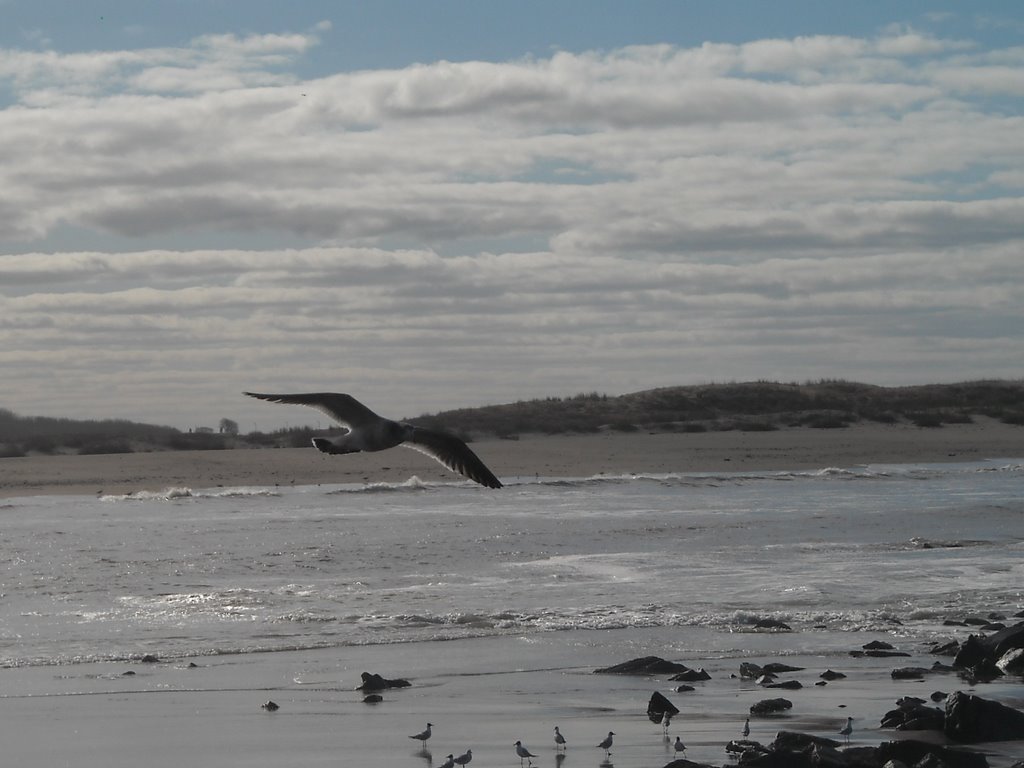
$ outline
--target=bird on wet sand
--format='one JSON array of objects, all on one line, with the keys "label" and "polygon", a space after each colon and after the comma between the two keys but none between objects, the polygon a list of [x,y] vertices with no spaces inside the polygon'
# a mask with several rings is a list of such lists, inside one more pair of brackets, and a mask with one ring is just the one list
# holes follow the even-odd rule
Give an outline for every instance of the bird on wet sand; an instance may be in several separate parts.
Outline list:
[{"label": "bird on wet sand", "polygon": [[472,758],[472,750],[467,748],[466,752],[459,756],[454,758],[455,764],[464,766],[471,762]]},{"label": "bird on wet sand", "polygon": [[427,429],[381,417],[348,394],[328,393],[271,394],[244,392],[247,396],[271,402],[304,405],[318,409],[348,429],[347,433],[332,437],[316,437],[311,440],[319,451],[330,454],[382,451],[399,445],[417,450],[433,458],[451,470],[489,488],[501,488],[502,484],[491,471],[461,439],[447,432]]},{"label": "bird on wet sand", "polygon": [[554,739],[556,746],[556,750],[564,750],[566,746],[566,740],[563,735],[560,731],[558,726],[554,726]]},{"label": "bird on wet sand", "polygon": [[607,737],[599,743],[596,747],[605,750],[606,755],[610,755],[610,748],[613,744],[613,740],[614,732],[609,731]]},{"label": "bird on wet sand", "polygon": [[531,753],[518,739],[515,743],[516,753],[520,758],[521,766],[524,759],[527,760],[528,764],[532,765],[532,758],[537,757],[537,756]]},{"label": "bird on wet sand", "polygon": [[408,738],[419,740],[425,748],[426,741],[432,736],[432,724],[428,722],[425,730]]},{"label": "bird on wet sand", "polygon": [[681,740],[681,739],[678,735],[674,744],[674,751],[677,753],[681,753],[685,752],[686,748],[685,744]]},{"label": "bird on wet sand", "polygon": [[851,717],[847,717],[847,723],[838,733],[844,736],[846,743],[849,743],[851,734],[852,734],[853,730],[852,722],[853,718]]},{"label": "bird on wet sand", "polygon": [[448,754],[444,762],[438,768],[454,768],[455,763],[453,754]]}]

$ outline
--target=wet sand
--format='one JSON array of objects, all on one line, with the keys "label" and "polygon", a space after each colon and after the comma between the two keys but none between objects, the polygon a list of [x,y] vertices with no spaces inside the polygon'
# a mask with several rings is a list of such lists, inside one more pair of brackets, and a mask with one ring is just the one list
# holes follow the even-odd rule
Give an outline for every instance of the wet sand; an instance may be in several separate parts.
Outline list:
[{"label": "wet sand", "polygon": [[[925,428],[903,425],[860,424],[840,429],[791,428],[768,432],[715,432],[688,434],[615,433],[565,436],[525,436],[518,440],[479,440],[470,445],[499,478],[568,477],[644,473],[794,470],[858,466],[867,464],[952,462],[1024,457],[1024,428],[981,418],[974,423]],[[401,482],[415,476],[427,481],[460,479],[432,460],[413,450],[396,449],[376,454],[324,455],[311,448],[164,452],[83,456],[36,456],[0,459],[0,495],[127,493],[140,490],[157,491],[177,487],[198,488],[380,482]]]}]

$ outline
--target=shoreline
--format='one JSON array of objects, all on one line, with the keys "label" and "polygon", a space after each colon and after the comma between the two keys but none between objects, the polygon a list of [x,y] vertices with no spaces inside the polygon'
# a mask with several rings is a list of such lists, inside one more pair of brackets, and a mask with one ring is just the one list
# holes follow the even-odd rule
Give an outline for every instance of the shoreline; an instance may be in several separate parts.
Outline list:
[{"label": "shoreline", "polygon": [[[768,745],[781,729],[840,741],[839,730],[849,715],[856,723],[850,746],[868,747],[909,737],[987,755],[993,768],[1010,765],[1019,742],[956,744],[936,732],[882,729],[879,721],[902,695],[925,697],[937,687],[950,692],[975,687],[946,672],[914,680],[895,680],[889,670],[905,664],[930,664],[936,657],[920,644],[905,645],[888,632],[849,632],[849,651],[871,640],[890,640],[908,652],[909,658],[852,658],[847,652],[812,650],[804,636],[801,651],[782,651],[793,634],[747,634],[748,650],[737,654],[694,654],[678,648],[676,632],[625,629],[573,631],[525,638],[513,635],[463,639],[455,656],[449,641],[355,646],[193,658],[153,662],[92,662],[63,668],[58,676],[48,667],[5,668],[6,695],[0,697],[0,731],[13,764],[37,764],[41,744],[46,743],[48,764],[75,764],[87,768],[116,765],[240,764],[260,768],[289,764],[320,765],[354,764],[371,768],[436,761],[470,747],[480,765],[514,765],[513,741],[520,739],[541,757],[540,765],[560,764],[551,740],[552,725],[560,725],[568,740],[573,762],[639,768],[668,764],[675,756],[670,743],[679,734],[689,746],[686,757],[703,765],[729,765],[725,743],[738,738],[748,716],[752,740]],[[665,674],[595,674],[596,668],[630,660],[642,652],[706,670],[710,678],[681,693]],[[779,678],[803,682],[800,691],[770,690],[739,674],[741,661],[762,665],[775,660],[800,668]],[[364,670],[411,681],[411,687],[383,690],[380,703],[367,704],[356,687]],[[681,710],[668,733],[646,716],[648,701],[656,690]],[[982,685],[977,693],[987,699],[1015,699],[1019,684],[1006,681]],[[751,704],[782,695],[793,708],[774,715],[750,715]],[[611,729],[616,734],[612,760],[605,760],[595,745]],[[426,747],[407,739],[429,721],[435,733]],[[825,670],[841,670],[847,677],[819,686]],[[270,699],[281,708],[270,714],[260,706]]]},{"label": "shoreline", "polygon": [[[980,417],[973,423],[930,428],[870,423],[836,429],[786,428],[768,432],[644,433],[606,433],[591,435],[526,436],[515,440],[488,439],[471,442],[471,447],[499,478],[574,477],[652,473],[794,471],[882,464],[966,462],[1024,457],[1024,428]],[[462,481],[461,477],[414,450],[392,450],[376,454],[325,455],[311,448],[241,449],[94,455],[45,455],[0,459],[0,497],[69,494],[83,495],[160,491],[172,488],[258,487],[385,482],[398,484],[415,476],[426,481]]]}]

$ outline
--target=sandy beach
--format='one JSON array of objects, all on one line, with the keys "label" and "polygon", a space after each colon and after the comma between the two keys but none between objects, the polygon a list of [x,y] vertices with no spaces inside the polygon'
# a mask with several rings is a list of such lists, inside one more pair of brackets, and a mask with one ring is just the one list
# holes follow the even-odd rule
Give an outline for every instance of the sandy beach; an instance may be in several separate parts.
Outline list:
[{"label": "sandy beach", "polygon": [[[927,429],[906,425],[860,424],[840,429],[791,428],[768,432],[727,431],[690,434],[611,433],[595,435],[525,436],[518,440],[479,440],[470,446],[500,478],[569,477],[642,473],[799,470],[832,467],[850,467],[873,463],[935,463],[1023,457],[1024,453],[1024,428],[980,417],[974,422]],[[251,449],[74,456],[39,456],[0,459],[0,495],[128,493],[141,490],[156,491],[177,487],[198,488],[380,482],[402,482],[415,475],[426,481],[458,478],[417,451],[401,449],[375,454],[324,455],[311,448]]]},{"label": "sandy beach", "polygon": [[[677,630],[671,627],[638,628],[479,637],[470,639],[199,656],[147,663],[136,660],[0,668],[0,733],[6,765],[89,768],[211,766],[440,766],[448,754],[473,749],[473,766],[517,766],[513,743],[519,739],[538,756],[533,765],[561,768],[657,768],[676,758],[671,742],[679,735],[689,746],[685,757],[705,765],[730,765],[724,744],[738,738],[752,703],[782,695],[794,703],[786,714],[751,718],[751,738],[767,745],[781,729],[835,738],[848,716],[854,717],[853,745],[874,746],[906,735],[878,728],[882,716],[903,695],[927,699],[934,690],[970,690],[981,696],[1024,702],[1021,680],[975,685],[950,672],[917,680],[893,680],[891,670],[904,666],[930,667],[936,659],[925,642],[901,646],[897,631],[736,632],[723,652],[719,633],[702,645],[702,629],[689,628],[687,643],[707,651],[689,654],[676,645]],[[859,425],[839,430],[789,429],[772,432],[676,434],[622,433],[477,441],[471,446],[503,480],[653,473],[796,470],[871,464],[963,462],[1024,457],[1024,428],[982,420],[930,430],[907,426]],[[0,460],[0,495],[16,501],[0,505],[11,515],[29,514],[41,495],[116,494],[181,487],[198,488],[384,482],[457,478],[429,459],[408,449],[372,455],[325,456],[310,448],[11,458]],[[597,675],[593,670],[650,654],[706,670],[712,678],[683,693],[665,676]],[[782,676],[802,683],[800,690],[770,691],[739,675],[739,659],[761,664],[779,660],[804,669]],[[410,688],[384,691],[381,703],[368,705],[356,688],[363,670],[410,680]],[[656,690],[682,710],[668,735],[646,717],[647,702]],[[907,658],[854,658],[845,651],[822,654],[821,647],[857,649],[874,640],[894,642]],[[1006,742],[988,747],[990,766],[1011,766],[1024,742]],[[425,748],[409,738],[428,722],[434,723],[434,736]],[[555,724],[567,735],[569,750],[557,756],[551,736]],[[971,627],[938,630],[935,640],[966,639]],[[610,730],[617,734],[610,757],[595,746]],[[831,668],[847,676],[822,686],[820,674]],[[281,706],[275,713],[260,709],[270,699]],[[942,740],[936,733],[912,733],[912,737]]]}]

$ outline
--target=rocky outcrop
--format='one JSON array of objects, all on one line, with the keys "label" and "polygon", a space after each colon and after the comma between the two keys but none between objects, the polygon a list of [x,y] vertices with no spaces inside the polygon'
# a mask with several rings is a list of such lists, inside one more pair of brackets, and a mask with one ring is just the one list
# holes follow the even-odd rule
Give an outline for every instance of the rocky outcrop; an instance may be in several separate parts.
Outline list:
[{"label": "rocky outcrop", "polygon": [[785,711],[792,708],[792,702],[784,698],[776,698],[762,700],[752,705],[749,710],[752,715],[767,715],[774,714]]},{"label": "rocky outcrop", "polygon": [[394,688],[408,687],[412,684],[407,680],[401,679],[387,679],[376,673],[363,672],[361,675],[362,681],[361,685],[357,686],[356,690],[367,691],[376,691]]},{"label": "rocky outcrop", "polygon": [[1024,740],[1024,713],[1002,704],[959,691],[948,697],[945,710],[944,732],[949,738],[962,743],[974,743],[990,741]]},{"label": "rocky outcrop", "polygon": [[667,712],[673,717],[679,713],[678,708],[673,705],[664,695],[659,692],[654,692],[650,698],[647,710],[647,714],[650,720],[655,723],[662,723],[663,715]]},{"label": "rocky outcrop", "polygon": [[764,746],[756,742],[731,742],[726,751],[738,756],[736,764],[742,768],[883,768],[887,766],[942,766],[946,768],[987,768],[988,763],[984,755],[912,740],[882,743],[876,747],[860,746],[841,748],[841,744],[835,740],[800,733],[781,731],[772,744]]},{"label": "rocky outcrop", "polygon": [[689,671],[689,668],[682,664],[671,662],[655,656],[646,656],[637,658],[611,666],[594,670],[594,674],[659,675],[672,674]]}]

